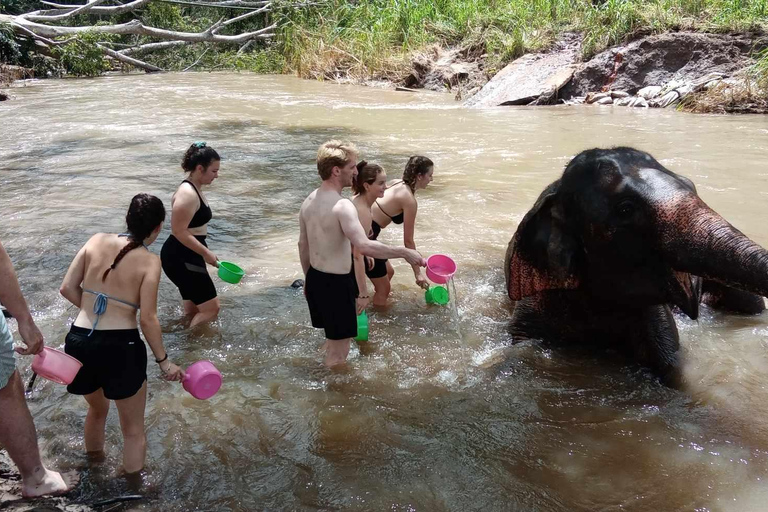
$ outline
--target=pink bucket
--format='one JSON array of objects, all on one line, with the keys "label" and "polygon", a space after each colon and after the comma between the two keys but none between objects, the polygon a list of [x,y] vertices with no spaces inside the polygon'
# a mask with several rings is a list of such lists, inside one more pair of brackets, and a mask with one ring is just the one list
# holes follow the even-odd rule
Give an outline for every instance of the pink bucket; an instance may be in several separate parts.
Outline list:
[{"label": "pink bucket", "polygon": [[433,282],[439,284],[444,284],[453,276],[457,269],[456,263],[449,256],[438,254],[434,254],[427,259],[426,276]]},{"label": "pink bucket", "polygon": [[34,373],[59,384],[67,385],[71,383],[74,379],[82,365],[80,361],[73,357],[61,351],[56,350],[49,347],[44,347],[42,351],[35,356],[31,366]]},{"label": "pink bucket", "polygon": [[194,363],[185,370],[185,378],[182,384],[185,390],[189,392],[194,397],[201,400],[205,400],[216,394],[222,385],[222,375],[210,361],[205,360]]}]

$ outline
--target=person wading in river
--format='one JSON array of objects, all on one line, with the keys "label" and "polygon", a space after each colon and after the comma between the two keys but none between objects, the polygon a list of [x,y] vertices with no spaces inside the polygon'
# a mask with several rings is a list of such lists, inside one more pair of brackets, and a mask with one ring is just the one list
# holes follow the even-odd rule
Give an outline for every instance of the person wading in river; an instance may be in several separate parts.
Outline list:
[{"label": "person wading in river", "polygon": [[[22,480],[21,484],[23,497],[31,498],[46,495],[57,495],[67,493],[80,479],[76,473],[62,474],[46,469],[41,460],[34,423],[24,397],[23,386],[18,372],[15,366],[13,339],[3,314],[0,314],[0,445],[4,446],[13,461],[18,467]],[[17,319],[19,333],[27,348],[14,349],[21,355],[32,355],[41,352],[44,346],[43,336],[35,324],[22,293],[11,260],[0,243],[0,301],[12,316]]]},{"label": "person wading in river", "polygon": [[299,255],[305,278],[305,291],[313,327],[325,329],[325,365],[331,367],[345,362],[349,351],[351,339],[357,335],[356,311],[357,301],[364,300],[359,297],[352,262],[352,244],[364,255],[379,258],[404,258],[413,266],[425,266],[426,262],[418,252],[404,247],[393,247],[368,239],[359,221],[357,210],[351,201],[341,196],[342,189],[350,186],[357,173],[357,148],[350,143],[331,140],[320,146],[317,155],[317,168],[322,181],[321,186],[310,194],[302,204],[299,217],[300,224]]},{"label": "person wading in river", "polygon": [[[379,165],[362,161],[357,164],[357,174],[353,182],[352,188],[355,195],[352,200],[356,208],[361,225],[370,240],[376,240],[380,231],[372,228],[371,208],[375,201],[383,197],[386,189],[386,180],[387,176],[385,170]],[[353,249],[356,279],[361,298],[364,298],[363,309],[368,303],[370,298],[365,277],[373,278],[382,271],[386,274],[385,260],[376,260],[365,256],[355,247]],[[383,268],[376,268],[375,262],[382,262]],[[360,313],[360,303],[358,313]]]},{"label": "person wading in river", "polygon": [[[377,234],[391,223],[398,224],[403,224],[403,234],[404,246],[416,250],[416,245],[414,239],[416,219],[418,207],[416,196],[417,191],[426,188],[433,179],[434,164],[429,158],[422,156],[411,156],[406,165],[401,179],[389,185],[383,197],[375,201],[371,208],[372,224],[373,232]],[[386,306],[391,287],[390,283],[394,274],[394,269],[388,261],[381,259],[375,259],[374,268],[368,275],[374,285],[375,292],[373,299],[374,306]],[[428,289],[429,285],[420,267],[414,265],[413,268],[416,284],[422,288]]]},{"label": "person wading in river", "polygon": [[144,422],[147,392],[147,353],[137,325],[136,312],[140,311],[141,329],[165,379],[180,382],[186,374],[170,361],[163,345],[161,330],[157,315],[157,298],[160,275],[160,260],[146,248],[155,241],[162,228],[165,212],[162,200],[147,194],[139,194],[133,197],[126,216],[128,232],[124,234],[97,233],[75,255],[62,283],[60,293],[80,310],[65,339],[65,352],[81,361],[83,365],[67,389],[68,393],[84,396],[89,406],[85,421],[85,449],[92,454],[102,458],[105,441],[105,427],[111,400],[116,402],[124,441],[123,462],[126,473],[136,473],[143,468],[146,455],[146,441]]},{"label": "person wading in river", "polygon": [[220,310],[220,304],[215,286],[206,268],[206,263],[218,268],[218,258],[208,247],[206,241],[208,223],[212,217],[212,212],[202,192],[202,187],[211,184],[218,176],[220,165],[220,155],[212,148],[207,146],[205,142],[196,142],[190,146],[183,157],[182,169],[190,175],[181,184],[172,198],[171,234],[163,245],[161,252],[162,267],[164,272],[180,291],[185,314],[192,315],[190,327],[216,319]]}]

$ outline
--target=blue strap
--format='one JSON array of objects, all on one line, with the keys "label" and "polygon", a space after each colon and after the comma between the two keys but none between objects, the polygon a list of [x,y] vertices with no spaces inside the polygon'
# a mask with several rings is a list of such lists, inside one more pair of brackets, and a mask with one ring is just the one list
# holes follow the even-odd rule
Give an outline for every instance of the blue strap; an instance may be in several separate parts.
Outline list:
[{"label": "blue strap", "polygon": [[97,293],[93,309],[93,311],[96,315],[96,319],[88,336],[92,335],[99,321],[100,317],[106,310],[108,302],[109,297],[105,294],[101,293]]}]

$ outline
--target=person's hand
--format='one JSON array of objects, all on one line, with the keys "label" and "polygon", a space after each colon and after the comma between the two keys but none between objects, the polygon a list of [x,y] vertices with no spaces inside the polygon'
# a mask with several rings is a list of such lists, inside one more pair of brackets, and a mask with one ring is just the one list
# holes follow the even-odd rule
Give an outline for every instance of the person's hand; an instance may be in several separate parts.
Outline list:
[{"label": "person's hand", "polygon": [[218,268],[219,264],[218,261],[218,257],[217,259],[216,255],[210,250],[206,252],[204,256],[204,260],[209,264],[213,266]]},{"label": "person's hand", "polygon": [[404,258],[409,264],[422,267],[426,267],[426,261],[418,251],[411,249],[403,248],[405,252],[404,254]]},{"label": "person's hand", "polygon": [[375,265],[375,263],[374,258],[367,256],[363,257],[365,258],[367,268],[369,271],[373,269]]},{"label": "person's hand", "polygon": [[19,333],[27,348],[17,347],[14,350],[21,355],[32,355],[37,354],[42,351],[44,344],[43,335],[30,317],[27,321],[18,321]]},{"label": "person's hand", "polygon": [[178,366],[168,361],[160,364],[160,369],[163,374],[163,378],[168,381],[183,381],[185,377],[185,372]]},{"label": "person's hand", "polygon": [[427,280],[424,275],[420,272],[416,277],[416,284],[421,288],[425,290],[428,290],[430,286]]},{"label": "person's hand", "polygon": [[356,314],[359,315],[363,312],[369,303],[370,300],[369,297],[360,297],[356,299]]}]

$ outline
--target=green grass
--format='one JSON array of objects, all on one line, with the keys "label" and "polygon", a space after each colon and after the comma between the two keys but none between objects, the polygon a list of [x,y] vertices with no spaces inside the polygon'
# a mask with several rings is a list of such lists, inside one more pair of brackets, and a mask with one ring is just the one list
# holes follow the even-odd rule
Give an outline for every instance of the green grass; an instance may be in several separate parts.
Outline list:
[{"label": "green grass", "polygon": [[580,31],[584,34],[583,57],[587,58],[604,49],[638,35],[683,29],[722,32],[753,30],[768,23],[768,0],[606,0],[594,2],[587,0],[362,0],[355,1],[329,0],[318,6],[297,11],[281,10],[284,24],[279,35],[278,44],[289,68],[304,77],[331,77],[339,75],[392,77],[406,72],[409,54],[433,44],[481,46],[488,57],[487,67],[492,71],[524,53],[545,48],[564,30]]}]

